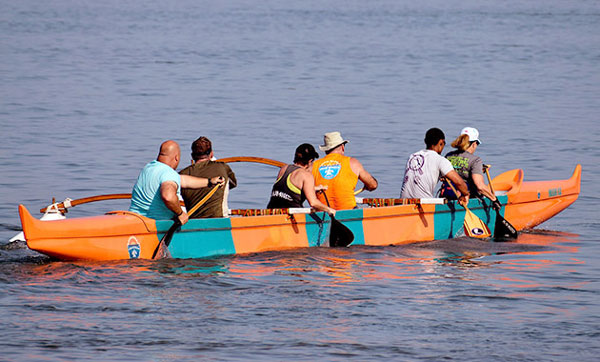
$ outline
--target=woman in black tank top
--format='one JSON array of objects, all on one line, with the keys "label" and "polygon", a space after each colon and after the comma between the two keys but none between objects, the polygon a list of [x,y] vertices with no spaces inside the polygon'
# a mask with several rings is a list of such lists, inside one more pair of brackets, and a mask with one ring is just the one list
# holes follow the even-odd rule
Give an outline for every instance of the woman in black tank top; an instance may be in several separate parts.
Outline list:
[{"label": "woman in black tank top", "polygon": [[306,198],[303,191],[295,186],[290,179],[291,174],[302,167],[293,164],[292,165],[288,165],[282,176],[277,180],[273,186],[270,200],[266,208],[301,208]]},{"label": "woman in black tank top", "polygon": [[[267,208],[271,209],[278,208],[302,208],[305,200],[308,200],[312,208],[321,211],[325,211],[331,214],[335,215],[335,210],[329,207],[318,200],[315,193],[313,176],[309,170],[311,169],[313,160],[319,157],[313,146],[309,144],[302,144],[296,150],[294,159],[294,163],[283,167],[280,172],[277,180],[273,186],[269,202]],[[300,186],[293,183],[292,178],[297,182],[301,182]]]}]

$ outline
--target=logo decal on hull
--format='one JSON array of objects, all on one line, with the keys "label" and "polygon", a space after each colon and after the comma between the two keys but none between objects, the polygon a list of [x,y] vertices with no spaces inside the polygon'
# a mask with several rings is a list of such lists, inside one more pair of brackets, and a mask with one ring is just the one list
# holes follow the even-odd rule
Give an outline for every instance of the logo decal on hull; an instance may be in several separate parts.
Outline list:
[{"label": "logo decal on hull", "polygon": [[139,242],[136,238],[135,236],[131,236],[128,241],[128,243],[127,247],[130,259],[137,259],[140,257],[141,247]]}]

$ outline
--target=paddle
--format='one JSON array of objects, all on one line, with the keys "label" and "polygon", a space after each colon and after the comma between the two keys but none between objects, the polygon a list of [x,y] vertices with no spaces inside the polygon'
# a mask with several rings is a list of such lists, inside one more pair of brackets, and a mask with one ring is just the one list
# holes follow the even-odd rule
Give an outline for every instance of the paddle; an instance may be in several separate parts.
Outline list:
[{"label": "paddle", "polygon": [[205,196],[194,206],[188,211],[188,216],[192,216],[195,211],[196,211],[216,192],[218,188],[222,186],[222,184],[218,184],[213,187],[209,193]]},{"label": "paddle", "polygon": [[[178,217],[174,217],[174,224],[169,228],[167,232],[159,242],[157,246],[152,255],[152,259],[158,259],[170,257],[170,254],[168,250],[168,246],[169,246],[174,233],[179,226],[181,226],[181,223]],[[216,184],[211,190],[208,194],[204,197],[194,206],[189,210],[188,214],[190,216],[210,198],[222,184]]]},{"label": "paddle", "polygon": [[[331,221],[330,233],[329,240],[329,247],[348,247],[352,243],[354,239],[354,235],[350,229],[335,218],[334,215],[330,215]],[[327,205],[330,206],[327,196],[324,190],[319,190],[319,192],[322,192],[325,198]]]},{"label": "paddle", "polygon": [[330,247],[349,247],[354,239],[354,235],[350,229],[344,225],[339,221],[332,215],[330,215],[331,219],[330,237],[329,238]]},{"label": "paddle", "polygon": [[[471,237],[479,238],[483,238],[490,237],[491,233],[487,225],[479,218],[468,208],[466,204],[462,205],[465,209],[464,229],[466,234]],[[446,181],[456,195],[458,195],[458,193],[451,181],[447,179]]]},{"label": "paddle", "polygon": [[159,242],[152,255],[152,259],[158,259],[167,258],[171,256],[168,250],[168,246],[170,243],[176,229],[181,226],[181,222],[179,221],[178,217],[175,217],[173,225],[169,228],[167,232]]},{"label": "paddle", "polygon": [[[517,239],[518,235],[516,228],[509,222],[505,218],[501,216],[499,209],[496,209],[496,220],[495,225],[494,238],[499,240],[508,239]],[[484,168],[484,172],[486,173],[488,180],[491,193],[495,195],[494,190],[492,185],[492,181],[488,170],[490,166],[486,165]]]}]

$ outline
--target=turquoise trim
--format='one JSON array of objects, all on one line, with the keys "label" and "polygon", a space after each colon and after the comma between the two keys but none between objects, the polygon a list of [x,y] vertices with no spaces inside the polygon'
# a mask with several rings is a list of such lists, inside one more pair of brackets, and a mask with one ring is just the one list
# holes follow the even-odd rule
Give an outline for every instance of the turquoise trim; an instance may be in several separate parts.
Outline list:
[{"label": "turquoise trim", "polygon": [[[363,226],[363,209],[353,209],[351,210],[341,210],[336,212],[335,218],[350,229],[353,233],[355,238],[351,245],[365,245],[364,231]],[[329,235],[329,230],[327,232]]]},{"label": "turquoise trim", "polygon": [[[463,232],[464,214],[464,210],[462,207],[455,205],[455,201],[451,201],[447,204],[435,206],[434,221],[434,240],[445,239],[449,239],[455,237]],[[456,210],[458,206],[460,209]]]},{"label": "turquoise trim", "polygon": [[330,222],[329,216],[324,212],[317,212],[319,213],[306,214],[306,223],[305,227],[308,240],[308,247],[315,247],[323,245],[327,241],[329,236]]},{"label": "turquoise trim", "polygon": [[[506,210],[504,205],[506,205],[508,201],[508,196],[504,195],[505,196],[497,196],[497,198],[503,206],[502,207],[500,211],[500,214],[503,218]],[[494,221],[495,219],[495,211],[494,213]]]},{"label": "turquoise trim", "polygon": [[[463,223],[464,225],[465,212],[464,208],[455,201],[451,201],[444,205],[436,205],[434,217],[434,239],[437,240],[447,239],[464,236]],[[487,225],[493,236],[495,227],[496,215],[495,211],[490,207],[491,203],[487,198],[483,203],[478,199],[469,199],[468,208]],[[499,201],[504,205],[507,203],[507,196],[498,196]],[[502,216],[505,209],[503,206],[500,212]]]},{"label": "turquoise trim", "polygon": [[[169,250],[173,258],[189,258],[208,257],[216,255],[231,255],[236,253],[231,231],[231,223],[229,218],[215,218],[213,219],[191,219],[179,230],[174,235],[169,246]],[[157,221],[157,229],[164,230],[158,237],[161,238],[164,233],[173,222],[167,221]]]}]

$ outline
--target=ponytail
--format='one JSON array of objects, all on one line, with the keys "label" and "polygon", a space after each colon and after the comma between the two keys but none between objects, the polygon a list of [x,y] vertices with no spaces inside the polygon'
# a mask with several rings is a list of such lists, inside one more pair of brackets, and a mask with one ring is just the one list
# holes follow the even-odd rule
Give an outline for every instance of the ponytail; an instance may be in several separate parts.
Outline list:
[{"label": "ponytail", "polygon": [[469,135],[465,134],[462,134],[451,143],[451,146],[462,151],[466,151],[468,147],[469,147],[471,143],[469,139]]}]

